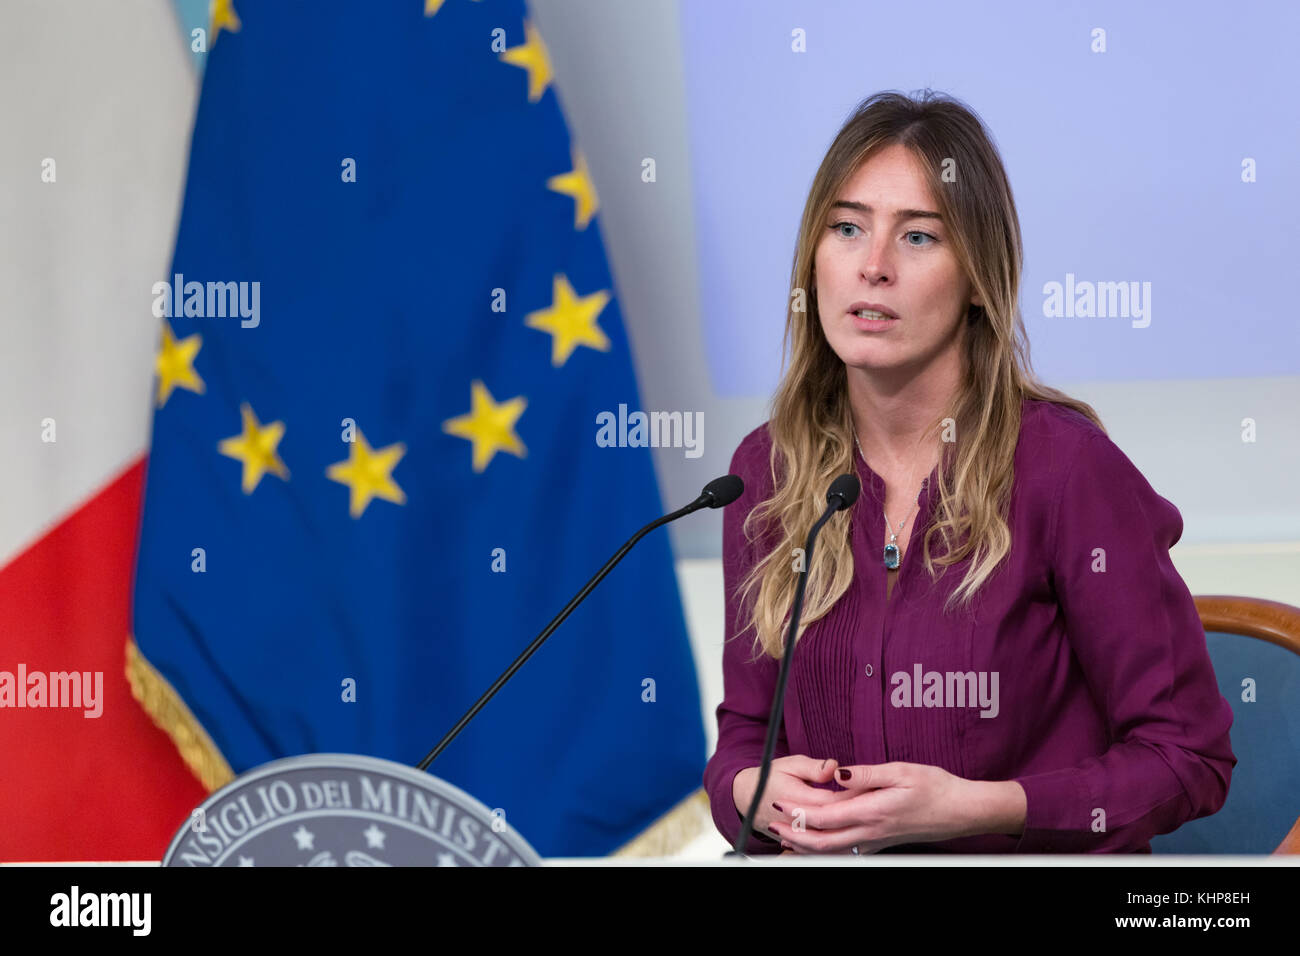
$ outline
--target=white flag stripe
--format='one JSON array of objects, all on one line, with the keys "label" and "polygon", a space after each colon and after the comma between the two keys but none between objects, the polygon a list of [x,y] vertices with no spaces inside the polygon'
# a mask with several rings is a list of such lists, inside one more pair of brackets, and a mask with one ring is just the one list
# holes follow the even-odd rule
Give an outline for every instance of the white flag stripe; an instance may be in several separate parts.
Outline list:
[{"label": "white flag stripe", "polygon": [[[95,492],[146,449],[151,412],[152,372],[159,321],[152,316],[150,286],[168,275],[182,195],[197,83],[169,0],[136,0],[127,4],[60,0],[9,0],[0,32],[0,224],[0,440],[6,453],[0,476],[0,567]],[[42,442],[42,420],[54,419],[56,442]],[[42,182],[42,163],[54,159],[56,182]]]}]

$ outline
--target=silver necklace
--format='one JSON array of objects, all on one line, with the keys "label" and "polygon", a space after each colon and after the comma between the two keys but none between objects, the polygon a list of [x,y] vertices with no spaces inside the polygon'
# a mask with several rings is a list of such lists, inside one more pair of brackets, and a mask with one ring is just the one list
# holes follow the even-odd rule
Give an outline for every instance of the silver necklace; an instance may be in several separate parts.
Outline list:
[{"label": "silver necklace", "polygon": [[[883,557],[884,564],[887,569],[894,570],[898,568],[900,564],[898,543],[898,536],[907,520],[911,518],[911,511],[899,525],[897,529],[890,530],[891,523],[882,506],[882,511],[886,524],[886,530],[890,532],[890,541],[884,546]],[[854,435],[855,445],[864,463],[870,468],[867,463],[855,430]],[[909,486],[913,476],[909,475]]]}]

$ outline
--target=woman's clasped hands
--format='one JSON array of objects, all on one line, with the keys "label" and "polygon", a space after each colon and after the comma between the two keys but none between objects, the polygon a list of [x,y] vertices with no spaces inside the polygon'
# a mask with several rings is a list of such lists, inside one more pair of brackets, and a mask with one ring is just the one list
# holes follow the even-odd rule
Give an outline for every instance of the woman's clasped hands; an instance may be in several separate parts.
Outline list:
[{"label": "woman's clasped hands", "polygon": [[[872,765],[839,766],[833,759],[819,760],[803,755],[793,755],[773,760],[763,803],[755,819],[755,830],[780,840],[785,852],[804,854],[850,853],[856,846],[859,853],[871,853],[892,845],[940,841],[968,835],[972,832],[964,813],[968,805],[966,786],[971,782],[934,766],[901,762]],[[746,813],[757,785],[759,768],[753,767],[738,772],[733,782],[733,797],[740,813]],[[811,784],[826,784],[833,779],[843,790],[824,789]]]}]

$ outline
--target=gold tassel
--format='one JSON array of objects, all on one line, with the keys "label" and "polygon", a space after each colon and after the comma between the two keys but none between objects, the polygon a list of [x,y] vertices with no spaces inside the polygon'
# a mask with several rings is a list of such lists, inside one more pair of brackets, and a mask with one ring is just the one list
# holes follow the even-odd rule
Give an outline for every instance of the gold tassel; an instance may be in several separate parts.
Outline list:
[{"label": "gold tassel", "polygon": [[187,766],[211,793],[234,779],[233,771],[212,740],[172,686],[141,654],[133,638],[128,638],[125,671],[133,695],[157,726],[169,735]]},{"label": "gold tassel", "polygon": [[667,857],[675,855],[712,825],[711,809],[707,793],[701,788],[686,797],[639,835],[610,855],[618,857]]}]

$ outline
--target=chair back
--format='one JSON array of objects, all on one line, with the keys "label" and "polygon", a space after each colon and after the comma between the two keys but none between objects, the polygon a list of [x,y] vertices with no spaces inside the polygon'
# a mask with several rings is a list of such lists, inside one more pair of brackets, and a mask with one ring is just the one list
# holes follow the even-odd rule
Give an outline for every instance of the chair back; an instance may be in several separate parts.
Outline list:
[{"label": "chair back", "polygon": [[1185,823],[1173,832],[1151,838],[1152,853],[1183,854],[1245,854],[1300,853],[1300,608],[1267,600],[1215,595],[1195,597],[1221,693],[1233,708],[1234,720],[1229,736],[1236,759],[1225,804],[1216,814]]}]

